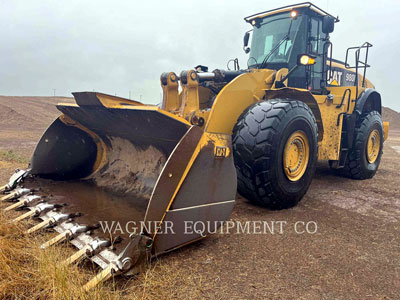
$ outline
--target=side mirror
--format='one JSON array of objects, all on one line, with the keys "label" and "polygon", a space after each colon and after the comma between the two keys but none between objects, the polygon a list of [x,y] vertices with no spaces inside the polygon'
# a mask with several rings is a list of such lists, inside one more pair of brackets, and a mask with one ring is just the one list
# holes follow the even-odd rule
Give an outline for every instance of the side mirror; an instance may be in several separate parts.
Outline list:
[{"label": "side mirror", "polygon": [[244,47],[247,47],[248,45],[250,34],[249,32],[246,32],[244,36],[243,41]]},{"label": "side mirror", "polygon": [[330,16],[324,16],[322,22],[322,32],[326,34],[332,33],[334,31],[334,27],[335,19]]},{"label": "side mirror", "polygon": [[246,46],[248,46],[248,45],[250,34],[250,32],[246,32],[243,39],[243,45],[244,43],[243,49],[246,54],[250,52],[250,48]]}]

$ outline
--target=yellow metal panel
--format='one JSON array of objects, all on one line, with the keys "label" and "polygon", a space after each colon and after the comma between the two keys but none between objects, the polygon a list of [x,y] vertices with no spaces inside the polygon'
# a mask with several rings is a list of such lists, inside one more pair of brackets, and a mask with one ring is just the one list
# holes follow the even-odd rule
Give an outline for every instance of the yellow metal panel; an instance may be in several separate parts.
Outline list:
[{"label": "yellow metal panel", "polygon": [[74,103],[64,103],[60,102],[62,103],[57,103],[57,105],[64,106],[75,107],[79,107],[78,104]]},{"label": "yellow metal panel", "polygon": [[[276,84],[277,82],[282,80],[288,74],[289,70],[286,68],[282,68],[276,72],[275,77],[274,86],[271,88],[275,89],[276,88]],[[282,83],[286,86],[288,86],[288,78]]]},{"label": "yellow metal panel", "polygon": [[[355,73],[356,72],[355,68],[346,68],[344,64],[345,63],[341,63],[333,61],[332,62],[332,67],[341,69],[344,71],[350,71]],[[369,78],[365,78],[365,87],[363,88],[375,88],[375,87],[370,80],[367,79]],[[359,87],[362,88],[363,74],[362,76],[359,72]],[[330,63],[328,60],[327,63],[328,67],[330,64]]]},{"label": "yellow metal panel", "polygon": [[[199,103],[199,85],[198,78],[197,74],[195,70],[190,70],[186,73],[182,72],[181,76],[182,98],[181,108],[180,110],[184,117],[184,118],[189,119],[189,115],[199,111],[200,108]],[[186,83],[183,81],[186,80]]]},{"label": "yellow metal panel", "polygon": [[[375,87],[370,80],[367,79],[369,78],[365,78],[365,88],[375,88]],[[363,76],[361,75],[359,75],[359,85],[361,86],[363,80]]]},{"label": "yellow metal panel", "polygon": [[[353,112],[355,107],[355,103],[354,101],[356,98],[355,93],[356,95],[356,86],[339,86],[335,87],[328,87],[330,94],[334,96],[333,100],[333,104],[338,105],[340,104],[344,94],[347,89],[350,89],[351,93],[351,100],[349,108],[348,113],[352,113]],[[348,93],[344,102],[345,112],[347,109],[348,103],[347,98],[348,100]],[[358,95],[357,98],[361,95],[365,88],[363,88],[359,87],[358,91]],[[320,100],[319,104],[324,104],[325,100],[324,98],[320,98]]]},{"label": "yellow metal panel", "polygon": [[224,87],[220,92],[216,98],[204,131],[210,132],[228,134],[232,134],[232,130],[238,118],[243,111],[252,104],[260,100],[264,95],[264,89],[271,87],[272,82],[272,78],[275,72],[272,70],[253,70],[253,72],[243,74],[237,77]]},{"label": "yellow metal panel", "polygon": [[[178,86],[179,86],[178,82],[178,78],[174,72],[169,72],[168,74],[164,73],[161,76],[161,84],[163,91],[163,97],[162,108],[168,111],[178,111],[181,105],[181,99],[179,96]],[[165,80],[167,81],[163,83],[164,79]]]},{"label": "yellow metal panel", "polygon": [[[343,120],[343,114],[339,116],[340,113],[347,113],[351,114],[354,110],[355,104],[354,99],[355,101],[356,87],[354,86],[347,86],[343,87],[340,86],[336,87],[329,87],[330,94],[334,96],[332,101],[327,99],[326,95],[313,95],[317,101],[321,114],[324,130],[324,137],[319,146],[319,154],[318,156],[320,160],[338,160],[339,158],[341,143],[341,139]],[[341,102],[346,89],[350,89],[351,93],[350,105],[348,110],[348,94],[347,94],[341,107],[337,107]],[[359,95],[366,89],[364,88],[359,88]],[[339,117],[339,125],[337,123]]]},{"label": "yellow metal panel", "polygon": [[388,137],[389,131],[389,122],[383,122],[384,132],[384,141],[386,141]]},{"label": "yellow metal panel", "polygon": [[109,95],[100,93],[96,93],[97,97],[104,106],[110,108],[117,108],[123,106],[123,104],[128,105],[144,105],[143,103],[136,101],[124,98]]},{"label": "yellow metal panel", "polygon": [[346,111],[347,103],[338,109],[337,104],[328,101],[326,95],[314,95],[318,103],[321,115],[324,131],[324,136],[319,146],[318,159],[323,160],[339,160],[339,154],[341,141],[342,121],[342,116],[338,127],[337,122],[339,113]]}]

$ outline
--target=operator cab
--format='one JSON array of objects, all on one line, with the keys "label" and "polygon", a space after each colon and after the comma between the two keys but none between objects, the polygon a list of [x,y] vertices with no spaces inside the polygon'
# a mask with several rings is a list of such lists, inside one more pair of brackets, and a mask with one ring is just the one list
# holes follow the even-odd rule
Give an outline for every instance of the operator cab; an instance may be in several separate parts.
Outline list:
[{"label": "operator cab", "polygon": [[[289,70],[288,83],[289,86],[311,90],[316,93],[324,93],[327,80],[327,69],[326,64],[328,48],[331,44],[329,40],[329,33],[333,32],[334,27],[334,23],[340,21],[309,2],[288,6],[250,16],[244,19],[253,26],[252,42],[250,48],[247,47],[250,31],[246,33],[244,40],[244,47],[249,56],[248,62],[249,68],[266,69],[273,69],[278,70],[285,67]],[[316,59],[314,65],[298,66],[298,57],[303,54],[306,54]]]}]

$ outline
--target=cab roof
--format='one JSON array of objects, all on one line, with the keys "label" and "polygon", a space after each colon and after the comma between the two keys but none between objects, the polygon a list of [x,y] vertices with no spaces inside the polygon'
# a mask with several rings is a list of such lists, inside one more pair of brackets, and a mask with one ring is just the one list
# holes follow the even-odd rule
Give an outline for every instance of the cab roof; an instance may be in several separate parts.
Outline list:
[{"label": "cab roof", "polygon": [[335,22],[339,22],[339,21],[338,17],[335,17],[323,10],[313,4],[309,2],[305,2],[297,4],[291,5],[290,5],[259,13],[244,18],[245,21],[250,23],[251,21],[255,19],[277,14],[301,8],[304,9],[309,9],[322,16],[328,16],[332,17],[335,21]]}]

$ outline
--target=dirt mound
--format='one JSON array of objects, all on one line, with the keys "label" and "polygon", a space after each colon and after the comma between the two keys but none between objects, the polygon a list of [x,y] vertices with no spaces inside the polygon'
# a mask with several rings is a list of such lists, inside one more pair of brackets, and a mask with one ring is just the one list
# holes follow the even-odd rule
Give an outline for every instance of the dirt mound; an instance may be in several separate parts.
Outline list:
[{"label": "dirt mound", "polygon": [[56,107],[56,104],[62,102],[72,103],[75,101],[71,98],[63,97],[30,97],[8,96],[0,96],[0,123],[3,129],[11,127],[15,129],[34,129],[43,130],[49,126],[60,114]]},{"label": "dirt mound", "polygon": [[3,105],[0,102],[0,125],[6,127],[14,127],[19,125],[20,124],[28,123],[32,125],[33,125],[37,122],[31,118],[32,117],[26,116],[7,106]]},{"label": "dirt mound", "polygon": [[383,107],[382,112],[382,117],[384,121],[388,121],[390,124],[389,130],[392,129],[396,129],[400,130],[400,113],[387,107]]}]

